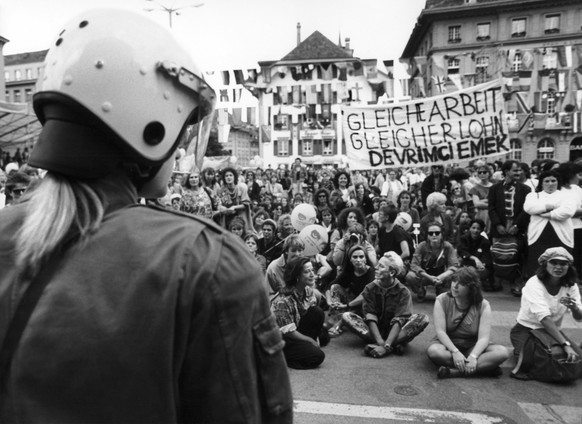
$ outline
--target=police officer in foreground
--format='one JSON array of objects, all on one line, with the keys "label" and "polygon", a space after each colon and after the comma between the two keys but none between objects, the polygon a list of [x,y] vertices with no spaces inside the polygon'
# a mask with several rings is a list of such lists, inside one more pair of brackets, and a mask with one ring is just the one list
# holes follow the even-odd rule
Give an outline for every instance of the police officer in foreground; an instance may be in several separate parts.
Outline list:
[{"label": "police officer in foreground", "polygon": [[292,421],[292,400],[280,332],[270,312],[259,266],[239,241],[207,220],[137,204],[138,197],[163,197],[173,165],[175,152],[185,130],[195,124],[207,136],[212,115],[214,94],[188,56],[167,31],[141,15],[119,10],[88,11],[70,21],[52,44],[46,59],[46,69],[34,98],[34,109],[44,128],[30,158],[30,164],[49,171],[43,180],[18,204],[0,211],[0,402],[0,423],[275,423]]}]

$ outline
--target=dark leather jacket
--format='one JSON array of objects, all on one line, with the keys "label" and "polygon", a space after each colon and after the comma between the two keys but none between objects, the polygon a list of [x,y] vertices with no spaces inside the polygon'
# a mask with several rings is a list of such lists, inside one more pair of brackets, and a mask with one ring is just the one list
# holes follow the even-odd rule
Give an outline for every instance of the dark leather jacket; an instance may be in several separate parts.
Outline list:
[{"label": "dark leather jacket", "polygon": [[[241,241],[206,220],[150,207],[131,205],[135,199],[127,198],[122,206],[107,214],[101,227],[84,246],[77,245],[67,251],[34,311],[13,358],[10,374],[0,401],[0,423],[11,423],[284,423],[292,421],[292,400],[287,370],[282,352],[283,342],[262,286],[262,272]],[[13,235],[20,225],[24,203],[0,211],[0,340],[4,340],[8,325],[22,292],[15,280]]]}]

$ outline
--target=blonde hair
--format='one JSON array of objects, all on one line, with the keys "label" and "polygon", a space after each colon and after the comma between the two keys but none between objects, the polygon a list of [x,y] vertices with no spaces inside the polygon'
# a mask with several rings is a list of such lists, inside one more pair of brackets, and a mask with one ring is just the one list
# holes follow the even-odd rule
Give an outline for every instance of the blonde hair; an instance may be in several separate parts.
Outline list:
[{"label": "blonde hair", "polygon": [[92,186],[85,182],[69,179],[58,174],[47,173],[39,185],[29,193],[28,200],[24,204],[26,208],[25,216],[22,224],[15,236],[16,252],[16,263],[20,272],[31,276],[35,275],[50,256],[70,243],[83,243],[88,236],[100,227],[105,211],[104,201],[98,193]]}]

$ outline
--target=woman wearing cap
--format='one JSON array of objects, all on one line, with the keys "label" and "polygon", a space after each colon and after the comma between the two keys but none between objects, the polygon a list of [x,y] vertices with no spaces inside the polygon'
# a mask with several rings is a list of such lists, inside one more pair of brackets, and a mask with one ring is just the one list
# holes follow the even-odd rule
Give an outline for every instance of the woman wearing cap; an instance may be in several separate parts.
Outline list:
[{"label": "woman wearing cap", "polygon": [[487,374],[497,376],[501,375],[500,365],[509,357],[509,351],[503,346],[490,343],[491,319],[491,308],[489,302],[483,298],[480,285],[479,276],[473,268],[462,268],[449,277],[451,286],[449,291],[438,296],[435,302],[433,314],[436,336],[432,343],[427,350],[427,355],[439,368],[437,375],[440,378],[468,376],[476,374]]},{"label": "woman wearing cap", "polygon": [[319,345],[325,345],[330,341],[324,326],[324,311],[318,306],[321,300],[321,294],[314,288],[316,277],[311,261],[307,257],[295,256],[288,261],[285,267],[284,276],[285,284],[281,289],[279,293],[272,301],[272,309],[285,341],[285,346],[283,350],[288,366],[297,369],[309,369],[318,367],[325,360],[325,355]]},{"label": "woman wearing cap", "polygon": [[187,51],[176,42],[169,31],[141,15],[129,11],[100,9],[82,13],[67,23],[51,46],[32,106],[44,127],[29,160],[31,165],[47,170],[47,174],[22,202],[0,212],[0,260],[3,270],[0,276],[0,422],[104,423],[177,422],[231,422],[234,416],[245,422],[291,422],[292,399],[279,334],[260,281],[264,277],[255,259],[232,236],[209,221],[139,204],[138,197],[159,198],[165,193],[178,145],[191,124],[197,124],[200,137],[207,137],[212,119],[214,91],[205,83]]},{"label": "woman wearing cap", "polygon": [[530,278],[522,290],[521,303],[516,325],[511,329],[510,337],[514,350],[514,356],[518,357],[531,330],[543,328],[562,346],[570,361],[582,356],[582,351],[575,345],[570,343],[560,330],[564,316],[569,312],[576,321],[582,321],[582,307],[580,291],[577,285],[578,276],[573,264],[573,256],[562,247],[554,247],[546,250],[538,259],[539,266],[535,275]]},{"label": "woman wearing cap", "polygon": [[375,269],[375,280],[366,286],[362,292],[363,304],[363,318],[352,312],[347,312],[341,315],[346,327],[368,343],[363,351],[372,358],[380,358],[393,353],[402,353],[402,347],[411,341],[426,328],[430,319],[424,314],[412,314],[412,300],[409,290],[395,278],[404,271],[404,264],[401,258],[394,252],[387,252],[380,259]]}]

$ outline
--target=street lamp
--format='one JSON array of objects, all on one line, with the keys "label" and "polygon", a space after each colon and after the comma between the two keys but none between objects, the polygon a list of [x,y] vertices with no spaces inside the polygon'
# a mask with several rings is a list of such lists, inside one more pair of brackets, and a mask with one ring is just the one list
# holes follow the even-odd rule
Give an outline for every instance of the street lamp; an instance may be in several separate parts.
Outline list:
[{"label": "street lamp", "polygon": [[172,17],[174,14],[178,16],[181,14],[177,11],[187,8],[196,8],[200,7],[204,5],[204,3],[192,4],[179,7],[168,7],[154,0],[144,0],[152,3],[160,7],[156,8],[143,9],[148,12],[157,11],[162,11],[168,13],[169,21],[169,25],[172,29]]}]

